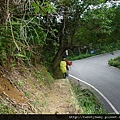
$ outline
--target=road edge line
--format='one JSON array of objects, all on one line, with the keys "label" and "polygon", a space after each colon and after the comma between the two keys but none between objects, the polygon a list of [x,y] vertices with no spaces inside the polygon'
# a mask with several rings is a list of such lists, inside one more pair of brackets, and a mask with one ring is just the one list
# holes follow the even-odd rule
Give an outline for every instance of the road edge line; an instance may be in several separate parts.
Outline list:
[{"label": "road edge line", "polygon": [[92,88],[102,96],[110,106],[116,114],[120,114],[119,113],[112,103],[109,101],[107,97],[104,96],[106,95],[104,95],[96,88],[92,85],[74,76],[70,74],[69,76],[80,81],[89,86]]}]

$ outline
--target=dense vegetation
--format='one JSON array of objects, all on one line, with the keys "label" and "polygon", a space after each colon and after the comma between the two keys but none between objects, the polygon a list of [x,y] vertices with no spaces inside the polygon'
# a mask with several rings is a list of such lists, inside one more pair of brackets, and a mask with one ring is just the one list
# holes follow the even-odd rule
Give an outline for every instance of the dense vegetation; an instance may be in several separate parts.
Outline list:
[{"label": "dense vegetation", "polygon": [[19,65],[24,63],[26,66],[31,64],[36,65],[36,63],[42,63],[47,66],[51,66],[52,70],[56,69],[59,63],[60,59],[67,49],[72,54],[79,54],[89,52],[94,49],[96,53],[97,52],[105,49],[106,50],[110,51],[120,46],[120,23],[119,19],[120,15],[120,6],[112,2],[109,2],[109,8],[106,0],[98,0],[96,3],[96,0],[76,1],[78,0],[48,0],[41,1],[37,0],[1,0],[0,3],[0,65],[4,67],[8,70],[13,66]]},{"label": "dense vegetation", "polygon": [[[120,7],[118,3],[112,2],[108,0],[47,0],[0,0],[0,73],[5,72],[12,71],[13,66],[14,67],[18,68],[22,66],[28,66],[27,70],[22,67],[21,71],[17,70],[22,74],[26,74],[26,70],[30,76],[31,74],[31,66],[36,66],[41,69],[42,69],[41,65],[39,67],[38,64],[43,64],[47,69],[54,73],[58,67],[62,55],[65,54],[65,51],[68,50],[69,56],[76,59],[81,58],[87,57],[93,55],[89,53],[99,54],[106,52],[111,52],[114,50],[120,49],[120,13]],[[89,113],[96,112],[95,110],[99,110],[98,113],[107,113],[103,109],[99,109],[100,108],[100,104],[95,105],[96,100],[91,93],[86,90],[81,90],[80,94],[77,87],[75,90],[81,105],[91,107],[91,111],[87,111],[86,108],[83,110]],[[33,87],[40,91],[41,91],[41,85],[43,88],[42,82],[47,85],[54,80],[50,77],[49,80],[46,80],[48,78],[46,72],[41,72],[33,70],[36,78],[37,84],[35,87],[32,80]],[[26,91],[27,81],[31,81],[28,79],[22,81],[22,82],[17,79],[13,78],[15,83],[23,90],[25,95],[28,97],[30,92]],[[13,112],[12,108],[8,108],[9,103],[5,105],[1,96],[0,98],[1,103],[0,105],[1,113],[6,113]],[[38,100],[34,103],[36,108],[38,102],[45,105]],[[10,109],[10,111],[6,111],[4,108]],[[92,97],[94,102],[90,99],[91,100],[87,99]],[[44,79],[47,81],[45,83]],[[85,99],[85,101],[82,100]]]},{"label": "dense vegetation", "polygon": [[113,59],[110,59],[108,62],[109,65],[116,67],[120,69],[120,56],[117,57]]},{"label": "dense vegetation", "polygon": [[88,89],[87,88],[80,85],[76,85],[76,83],[71,82],[73,89],[74,93],[75,92],[78,102],[78,103],[82,108],[84,112],[84,114],[108,114],[108,112],[98,100],[96,96]]}]

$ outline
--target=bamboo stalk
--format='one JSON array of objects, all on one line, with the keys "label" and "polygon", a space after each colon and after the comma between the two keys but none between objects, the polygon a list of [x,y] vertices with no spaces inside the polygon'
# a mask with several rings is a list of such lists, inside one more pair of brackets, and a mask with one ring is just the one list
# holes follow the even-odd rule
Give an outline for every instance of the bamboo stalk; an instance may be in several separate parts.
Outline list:
[{"label": "bamboo stalk", "polygon": [[10,17],[10,12],[9,8],[10,0],[7,0],[7,17],[9,21],[11,30],[11,34],[12,34],[13,41],[18,50],[20,50],[15,40],[14,33],[13,32],[12,23]]}]

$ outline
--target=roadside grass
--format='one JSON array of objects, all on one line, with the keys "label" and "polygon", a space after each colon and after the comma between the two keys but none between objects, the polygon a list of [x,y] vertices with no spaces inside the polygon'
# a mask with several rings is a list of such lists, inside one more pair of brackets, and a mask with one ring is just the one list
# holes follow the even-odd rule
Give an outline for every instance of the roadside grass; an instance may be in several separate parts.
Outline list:
[{"label": "roadside grass", "polygon": [[88,53],[82,53],[78,55],[73,54],[69,56],[68,55],[68,60],[75,60],[82,59],[94,56],[107,53],[114,54],[114,51],[119,50],[120,50],[120,45],[119,47],[120,43],[118,44],[117,44],[113,47],[110,46],[112,45],[104,46],[103,46],[99,49],[93,49],[94,51],[94,53],[86,52]]},{"label": "roadside grass", "polygon": [[105,51],[100,51],[102,52],[90,54],[90,53],[81,54],[77,56],[75,55],[70,56],[66,59],[71,60],[77,60],[86,58],[98,55],[107,53],[114,54],[113,51],[109,52]]},{"label": "roadside grass", "polygon": [[73,55],[67,58],[70,60],[76,60],[85,58],[93,56],[95,54],[91,54],[87,53],[85,54],[81,54],[77,56],[75,55]]},{"label": "roadside grass", "polygon": [[79,106],[81,106],[84,114],[108,114],[108,112],[99,101],[97,98],[89,89],[83,88],[83,86],[79,85],[74,84],[76,83],[71,83],[72,87],[78,101]]},{"label": "roadside grass", "polygon": [[108,60],[108,64],[112,66],[116,67],[120,69],[120,56],[117,57],[113,59]]},{"label": "roadside grass", "polygon": [[15,114],[15,109],[13,109],[11,104],[7,105],[7,101],[2,98],[2,96],[0,96],[0,114]]}]

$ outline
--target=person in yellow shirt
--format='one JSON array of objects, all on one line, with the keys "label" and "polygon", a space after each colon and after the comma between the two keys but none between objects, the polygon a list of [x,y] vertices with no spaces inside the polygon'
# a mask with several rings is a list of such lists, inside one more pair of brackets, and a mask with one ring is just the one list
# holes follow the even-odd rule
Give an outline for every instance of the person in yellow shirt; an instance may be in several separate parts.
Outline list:
[{"label": "person in yellow shirt", "polygon": [[66,60],[66,57],[65,54],[62,58],[62,61],[60,63],[60,70],[61,70],[63,74],[63,78],[67,78],[68,77],[68,73],[69,69],[68,70],[68,65],[71,66],[72,64],[72,62],[68,62],[70,61]]},{"label": "person in yellow shirt", "polygon": [[66,64],[67,66],[65,59],[67,58],[63,57],[60,63],[60,69],[63,74],[63,78],[66,78],[67,76],[67,71]]}]

